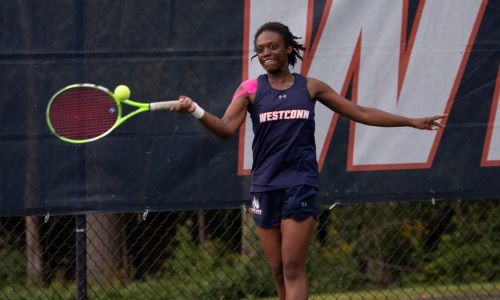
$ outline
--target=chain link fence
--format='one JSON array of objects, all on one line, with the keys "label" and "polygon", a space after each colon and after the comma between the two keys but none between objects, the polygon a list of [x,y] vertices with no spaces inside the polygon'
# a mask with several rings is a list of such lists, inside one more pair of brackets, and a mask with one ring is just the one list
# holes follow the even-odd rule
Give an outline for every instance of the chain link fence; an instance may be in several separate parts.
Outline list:
[{"label": "chain link fence", "polygon": [[[337,205],[331,211],[327,206],[318,219],[317,233],[307,262],[310,283],[311,299],[500,299],[500,220],[500,202],[496,200],[458,201],[375,203]],[[250,213],[242,208],[237,210],[184,211],[117,214],[95,214],[86,216],[86,270],[88,299],[276,299],[272,276],[259,247]],[[32,216],[0,218],[0,299],[77,299],[75,229],[75,216]]]}]

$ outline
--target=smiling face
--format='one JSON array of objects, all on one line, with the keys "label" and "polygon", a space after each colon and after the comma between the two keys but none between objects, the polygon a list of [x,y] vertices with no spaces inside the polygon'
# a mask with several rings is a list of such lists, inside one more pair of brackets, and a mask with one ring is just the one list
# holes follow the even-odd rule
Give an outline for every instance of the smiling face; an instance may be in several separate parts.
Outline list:
[{"label": "smiling face", "polygon": [[255,51],[260,63],[265,70],[269,73],[279,73],[288,70],[288,56],[292,51],[292,46],[286,46],[283,38],[280,33],[273,31],[267,30],[258,35],[255,41]]}]

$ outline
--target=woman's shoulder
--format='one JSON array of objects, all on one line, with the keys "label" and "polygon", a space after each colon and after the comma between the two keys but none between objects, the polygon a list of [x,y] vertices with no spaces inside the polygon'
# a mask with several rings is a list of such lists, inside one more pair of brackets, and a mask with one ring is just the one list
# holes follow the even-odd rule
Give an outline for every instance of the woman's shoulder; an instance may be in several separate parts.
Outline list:
[{"label": "woman's shoulder", "polygon": [[307,76],[304,76],[304,77],[307,81],[309,83],[315,83],[322,82],[316,78]]},{"label": "woman's shoulder", "polygon": [[326,91],[329,89],[329,85],[322,81],[316,78],[312,77],[306,77],[307,81],[307,88],[312,98],[315,98],[317,95]]},{"label": "woman's shoulder", "polygon": [[307,85],[310,88],[319,88],[325,85],[326,85],[326,83],[316,78],[312,77],[306,77]]},{"label": "woman's shoulder", "polygon": [[308,85],[311,84],[315,85],[319,83],[321,83],[321,81],[313,77],[311,77],[298,73],[294,73],[295,77],[305,81]]},{"label": "woman's shoulder", "polygon": [[248,79],[244,81],[241,83],[241,87],[245,90],[250,94],[255,93],[255,92],[257,89],[258,83],[258,79],[256,78],[251,78],[253,79]]},{"label": "woman's shoulder", "polygon": [[245,80],[240,84],[240,85],[234,95],[232,101],[233,101],[239,98],[244,95],[246,95],[250,96],[250,97],[256,93],[258,85],[258,82],[256,78]]}]

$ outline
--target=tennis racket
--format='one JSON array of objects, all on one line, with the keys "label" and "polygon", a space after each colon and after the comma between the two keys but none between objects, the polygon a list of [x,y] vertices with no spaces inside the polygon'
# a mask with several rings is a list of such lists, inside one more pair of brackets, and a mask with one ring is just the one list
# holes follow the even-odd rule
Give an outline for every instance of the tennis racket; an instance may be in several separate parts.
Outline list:
[{"label": "tennis racket", "polygon": [[[70,85],[56,92],[49,101],[46,111],[46,118],[48,126],[51,132],[62,141],[75,144],[91,142],[99,139],[105,136],[132,117],[143,112],[159,110],[169,110],[177,105],[179,101],[177,100],[149,103],[136,102],[129,99],[130,94],[129,89],[125,87],[128,93],[116,95],[104,87],[92,84],[84,83],[86,84],[76,84]],[[122,104],[126,104],[136,109],[128,114],[124,115]]]}]

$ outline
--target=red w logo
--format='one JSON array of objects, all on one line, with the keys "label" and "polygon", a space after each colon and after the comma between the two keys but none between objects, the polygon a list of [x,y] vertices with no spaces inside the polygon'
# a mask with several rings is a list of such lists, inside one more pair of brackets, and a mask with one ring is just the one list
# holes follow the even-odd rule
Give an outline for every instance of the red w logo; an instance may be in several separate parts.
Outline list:
[{"label": "red w logo", "polygon": [[[255,1],[247,0],[245,4],[245,20],[243,78],[254,78],[263,72],[256,61],[250,62],[249,55],[253,48],[253,35],[258,27],[268,21],[280,21],[288,25],[295,35],[305,37],[304,41],[309,51],[305,54],[303,63],[295,71],[324,81],[344,96],[351,85],[351,100],[363,106],[369,106],[412,117],[450,113],[464,70],[488,1],[450,0],[420,0],[409,34],[406,29],[408,25],[408,1],[379,0],[375,1],[353,0],[326,1],[322,17],[314,36],[312,36],[314,1],[287,0]],[[361,170],[405,169],[430,168],[443,132],[420,131],[409,128],[383,128],[367,126],[351,122],[349,130],[347,169],[352,171]],[[320,169],[326,158],[339,116],[319,103],[316,107],[316,141]],[[253,136],[249,118],[240,131],[239,174],[248,174],[252,164],[251,143]],[[494,153],[500,153],[500,132],[491,127],[483,161],[500,160],[499,155]],[[494,123],[497,109],[492,114],[490,123]]]}]

